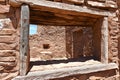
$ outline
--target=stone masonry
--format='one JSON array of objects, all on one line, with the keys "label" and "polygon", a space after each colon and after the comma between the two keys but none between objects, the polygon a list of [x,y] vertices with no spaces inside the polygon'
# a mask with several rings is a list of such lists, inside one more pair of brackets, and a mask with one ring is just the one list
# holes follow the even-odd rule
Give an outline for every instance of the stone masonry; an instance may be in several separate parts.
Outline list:
[{"label": "stone masonry", "polygon": [[[17,20],[13,14],[18,15],[13,11],[12,15],[10,12],[11,11],[10,8],[13,9],[9,4],[9,0],[0,0],[0,45],[0,79],[3,80],[10,80],[15,77],[19,75],[19,54],[20,56],[19,48],[20,42],[19,44],[20,32],[20,28],[17,24],[17,27],[14,27],[17,22]],[[43,25],[38,28],[38,34],[36,34],[32,36],[30,36],[30,50],[31,58],[35,58],[38,57],[42,60],[49,60],[57,58],[72,58],[79,55],[74,55],[72,54],[71,43],[70,30],[71,32],[75,30],[76,30],[69,26],[68,27],[50,26]],[[109,11],[114,14],[108,17],[109,25],[109,41],[108,39],[109,45],[109,62],[113,62],[118,64],[119,67],[120,61],[120,4],[120,0],[46,0],[48,1],[52,1],[69,4],[73,5],[86,7],[86,6],[94,9],[101,10]],[[75,75],[67,77],[56,79],[54,80],[119,80],[118,76],[116,76],[115,71],[111,70],[112,71],[108,71],[93,73],[86,75]],[[90,44],[84,44],[85,46],[85,48],[82,55],[92,55],[91,52],[93,52],[94,48],[91,44],[93,36],[89,35],[89,33],[91,34],[98,35],[93,33],[98,31],[96,31],[92,32],[88,27],[88,34],[85,30],[83,34],[88,36],[87,39]],[[80,28],[80,30],[84,30],[84,28]],[[13,21],[10,19],[14,19]],[[92,43],[93,45],[94,43],[94,42]],[[88,52],[85,51],[87,50]],[[36,54],[33,53],[35,52]],[[105,74],[104,76],[102,75]],[[18,0],[14,0],[16,1]],[[26,0],[22,0],[24,1]],[[46,46],[47,44],[47,48]]]}]

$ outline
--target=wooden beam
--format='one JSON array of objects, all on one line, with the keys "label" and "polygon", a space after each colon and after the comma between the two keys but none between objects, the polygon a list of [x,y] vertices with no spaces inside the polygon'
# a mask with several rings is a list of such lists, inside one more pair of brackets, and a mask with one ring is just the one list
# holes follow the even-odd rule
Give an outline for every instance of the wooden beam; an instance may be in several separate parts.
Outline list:
[{"label": "wooden beam", "polygon": [[98,9],[94,8],[89,8],[85,6],[79,6],[73,5],[62,3],[49,1],[43,0],[16,0],[18,1],[14,0],[9,0],[11,6],[15,7],[19,7],[21,4],[26,3],[24,4],[29,4],[32,10],[33,9],[40,11],[42,10],[43,11],[48,11],[58,13],[71,14],[80,15],[81,12],[81,15],[89,15],[104,16],[109,16],[113,14],[114,13],[112,13],[108,11]]},{"label": "wooden beam", "polygon": [[101,62],[106,63],[108,63],[108,35],[109,37],[108,32],[109,34],[108,29],[108,17],[104,17],[103,20],[103,22],[101,28]]},{"label": "wooden beam", "polygon": [[97,64],[91,65],[81,66],[68,68],[64,68],[52,70],[39,71],[33,72],[29,72],[28,75],[24,76],[19,76],[13,79],[14,80],[47,80],[56,78],[60,78],[68,76],[76,75],[85,74],[97,72],[102,71],[110,70],[114,69],[118,69],[118,68],[117,64],[113,63],[109,63],[111,64]]},{"label": "wooden beam", "polygon": [[22,5],[21,8],[21,18],[20,23],[21,21],[20,25],[21,29],[20,38],[20,75],[23,75],[21,76],[26,75],[26,74],[28,70],[28,68],[29,64],[28,66],[29,62],[29,19],[30,21],[29,16],[30,18],[29,6],[27,5]]},{"label": "wooden beam", "polygon": [[77,26],[76,25],[80,26],[83,25],[83,26],[87,25],[91,25],[91,26],[95,23],[97,19],[96,18],[92,18],[90,15],[90,17],[82,16],[73,15],[61,14],[62,13],[57,14],[50,12],[46,11],[42,11],[32,10],[31,13],[30,17],[31,16],[30,22],[34,24],[41,24],[50,25],[48,24],[55,25],[61,25],[65,26],[66,25],[70,25],[75,26],[73,25]]}]

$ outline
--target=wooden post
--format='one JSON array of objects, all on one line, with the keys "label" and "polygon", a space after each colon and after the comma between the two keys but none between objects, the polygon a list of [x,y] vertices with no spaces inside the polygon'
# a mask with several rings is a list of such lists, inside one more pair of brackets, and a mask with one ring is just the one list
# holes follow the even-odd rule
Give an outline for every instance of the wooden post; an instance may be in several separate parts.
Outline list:
[{"label": "wooden post", "polygon": [[103,22],[101,28],[101,62],[104,63],[108,63],[108,17],[104,17],[103,20]]},{"label": "wooden post", "polygon": [[20,25],[21,29],[20,33],[21,31],[20,36],[20,75],[22,76],[26,75],[27,71],[28,71],[29,61],[30,61],[29,58],[29,19],[30,21],[29,16],[30,18],[29,6],[27,5],[22,5],[21,8],[21,16]]}]

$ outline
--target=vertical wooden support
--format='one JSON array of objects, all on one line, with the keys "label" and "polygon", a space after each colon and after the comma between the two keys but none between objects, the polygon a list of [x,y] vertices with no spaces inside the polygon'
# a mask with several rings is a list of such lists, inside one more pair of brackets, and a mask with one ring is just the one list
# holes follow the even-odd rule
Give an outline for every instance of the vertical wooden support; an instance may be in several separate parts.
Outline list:
[{"label": "vertical wooden support", "polygon": [[29,16],[30,18],[29,6],[27,5],[22,5],[21,8],[21,16],[20,25],[21,29],[20,33],[21,31],[20,36],[20,75],[22,76],[26,75],[27,71],[28,71],[29,61],[29,19],[30,21]]},{"label": "vertical wooden support", "polygon": [[104,63],[108,63],[108,17],[104,17],[103,20],[103,22],[101,28],[101,62]]}]

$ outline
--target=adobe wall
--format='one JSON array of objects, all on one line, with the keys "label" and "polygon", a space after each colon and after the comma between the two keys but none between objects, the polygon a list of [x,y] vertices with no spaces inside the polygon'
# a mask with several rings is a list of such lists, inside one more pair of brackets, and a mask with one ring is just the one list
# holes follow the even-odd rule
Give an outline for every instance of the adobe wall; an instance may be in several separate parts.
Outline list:
[{"label": "adobe wall", "polygon": [[[17,29],[13,27],[10,20],[8,19],[2,19],[2,22],[0,22],[0,25],[4,26],[2,28],[2,30],[0,26],[0,79],[5,80],[9,80],[14,77],[18,75],[19,75],[19,57],[17,56],[21,55],[19,53],[19,26]],[[118,21],[119,11],[114,9],[117,9],[116,1],[119,1],[117,0],[106,0],[106,2],[105,4],[105,0],[88,0],[88,1],[84,3],[84,0],[81,0],[79,3],[79,4],[72,0],[67,1],[63,0],[62,1],[63,2],[71,4],[80,5],[86,5],[94,8],[98,8],[104,10],[110,10],[114,12],[113,16],[109,17],[109,62],[114,62],[118,63],[120,58],[120,55],[117,54],[120,53],[120,28],[118,24]],[[57,30],[53,27],[47,30],[50,30],[54,28],[55,32],[56,31],[58,32],[54,35],[58,38],[56,38],[56,41],[51,42],[51,41],[55,39],[55,38],[51,38],[49,39],[50,36],[45,38],[48,38],[49,40],[45,42],[49,42],[51,43],[50,45],[51,46],[57,45],[64,45],[63,47],[59,46],[59,49],[58,46],[57,46],[57,50],[60,50],[61,53],[64,53],[65,46],[66,45],[62,43],[66,41],[63,39],[65,38],[65,34],[62,32],[65,32],[64,27],[62,29],[58,27]],[[95,77],[98,75],[95,73],[91,73],[93,74],[85,75],[81,75],[84,77],[78,76],[66,77],[66,79],[66,80],[80,80],[88,79],[92,76],[96,76]],[[62,57],[64,56],[69,57],[69,55],[64,54],[56,55],[57,51],[56,54],[54,51],[55,56],[58,57]],[[114,77],[111,78],[112,77],[109,76],[114,76],[112,75],[108,75],[103,78],[105,78],[110,77],[108,80],[114,80]],[[43,39],[39,44],[36,45],[32,44],[31,45],[37,46],[41,48],[44,46],[42,46],[38,45],[42,43]],[[40,49],[37,48],[32,50],[37,50],[41,52],[44,49]],[[97,74],[99,74],[100,74],[99,77],[103,76],[105,74],[105,73],[101,73],[101,72]],[[31,38],[30,42],[35,41],[32,39],[37,37],[35,36]],[[38,41],[42,39],[41,38],[37,38],[37,39],[39,39],[34,42],[38,43]],[[63,36],[63,38],[60,39],[60,41],[58,36]],[[44,33],[45,36],[49,36],[47,35],[45,35],[46,33],[42,32]],[[112,71],[111,74],[116,72]],[[62,0],[55,0],[56,1],[60,1]],[[60,78],[56,80],[61,80]],[[58,35],[59,32],[61,35]],[[61,42],[61,43],[57,43],[57,42]],[[65,79],[65,78],[61,78],[63,79],[62,80]],[[42,35],[43,35],[43,34],[39,33]],[[51,45],[52,44],[54,44],[55,45]],[[108,73],[107,71],[106,75]],[[95,79],[90,79],[93,80]],[[42,57],[44,57],[43,55]],[[4,3],[4,0],[3,1]],[[59,31],[60,29],[60,32]],[[62,49],[64,50],[61,50]],[[51,57],[50,58],[51,60]]]}]

